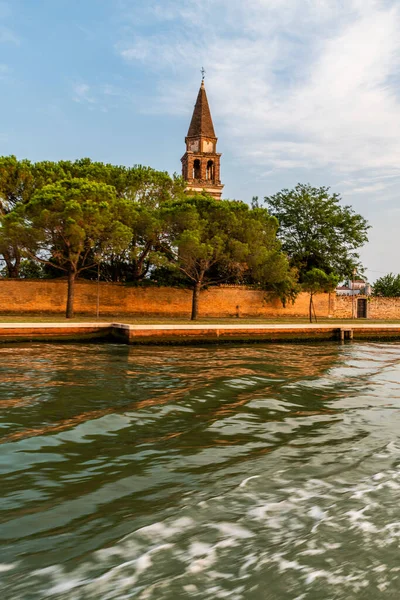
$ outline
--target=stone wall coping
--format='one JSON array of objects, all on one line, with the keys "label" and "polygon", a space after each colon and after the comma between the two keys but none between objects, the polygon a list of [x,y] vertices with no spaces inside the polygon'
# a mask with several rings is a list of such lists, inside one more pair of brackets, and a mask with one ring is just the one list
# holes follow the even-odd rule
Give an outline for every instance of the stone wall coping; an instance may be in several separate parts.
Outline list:
[{"label": "stone wall coping", "polygon": [[310,324],[287,323],[283,324],[175,324],[157,324],[93,323],[0,323],[0,342],[43,341],[61,341],[86,342],[90,340],[112,340],[127,344],[162,344],[167,343],[180,344],[246,341],[254,340],[280,342],[280,341],[339,340],[344,343],[344,340],[361,339],[393,338],[400,339],[400,325],[384,323],[378,324],[353,324],[343,323],[321,324],[316,323]]},{"label": "stone wall coping", "polygon": [[34,322],[16,323],[11,323],[0,323],[0,331],[4,329],[38,329],[36,330],[45,329],[62,329],[91,328],[109,328],[113,325],[111,323],[103,322],[85,322],[87,323],[76,322],[64,323],[66,322],[56,323],[38,323]]},{"label": "stone wall coping", "polygon": [[133,324],[102,322],[77,322],[67,323],[63,322],[53,323],[35,323],[28,322],[24,323],[0,323],[0,331],[3,329],[61,329],[86,328],[90,327],[99,328],[115,328],[136,331],[145,330],[149,331],[158,330],[174,330],[178,331],[191,330],[271,330],[293,330],[326,329],[330,330],[343,328],[352,329],[400,329],[400,324],[380,323],[348,323],[344,322],[340,323],[324,324],[313,323],[307,324],[290,323],[274,324],[222,324],[142,324]]},{"label": "stone wall coping", "polygon": [[400,324],[387,324],[389,323],[375,324],[364,323],[350,324],[345,322],[339,323],[335,323],[329,324],[322,324],[314,323],[306,324],[302,323],[278,324],[239,324],[186,324],[134,324],[112,323],[112,327],[134,331],[143,330],[151,331],[154,330],[182,330],[250,330],[291,330],[296,329],[300,330],[319,329],[325,329],[329,330],[342,328],[353,329],[400,329]]}]

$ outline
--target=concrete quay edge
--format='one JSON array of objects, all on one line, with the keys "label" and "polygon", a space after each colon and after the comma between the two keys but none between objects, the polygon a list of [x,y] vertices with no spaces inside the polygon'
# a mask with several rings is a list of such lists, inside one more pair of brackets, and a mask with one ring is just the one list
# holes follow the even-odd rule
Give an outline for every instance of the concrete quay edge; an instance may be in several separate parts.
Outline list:
[{"label": "concrete quay edge", "polygon": [[354,324],[341,323],[329,324],[232,324],[227,325],[219,324],[204,325],[200,324],[152,324],[146,325],[104,322],[78,323],[63,323],[0,323],[0,342],[43,341],[111,341],[129,344],[197,344],[239,342],[297,342],[318,340],[322,341],[346,339],[365,340],[374,340],[400,339],[400,325],[388,324],[370,324],[366,323]]}]

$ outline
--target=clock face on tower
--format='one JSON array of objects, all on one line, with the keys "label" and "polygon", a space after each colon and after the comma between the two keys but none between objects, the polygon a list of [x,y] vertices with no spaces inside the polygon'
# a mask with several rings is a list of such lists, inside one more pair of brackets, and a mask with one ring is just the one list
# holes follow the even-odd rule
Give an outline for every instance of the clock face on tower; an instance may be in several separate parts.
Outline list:
[{"label": "clock face on tower", "polygon": [[214,151],[214,147],[213,142],[205,140],[204,142],[203,140],[203,152],[210,153],[211,153]]},{"label": "clock face on tower", "polygon": [[198,140],[194,140],[196,141],[190,141],[189,144],[189,148],[188,146],[189,151],[196,152],[198,152],[199,148],[199,144]]}]

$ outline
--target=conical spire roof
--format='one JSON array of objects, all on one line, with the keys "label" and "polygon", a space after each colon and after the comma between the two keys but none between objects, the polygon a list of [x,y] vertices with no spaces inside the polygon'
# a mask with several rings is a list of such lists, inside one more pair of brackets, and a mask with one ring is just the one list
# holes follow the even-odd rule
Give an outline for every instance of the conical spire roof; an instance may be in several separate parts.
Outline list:
[{"label": "conical spire roof", "polygon": [[199,91],[188,132],[187,137],[196,137],[201,136],[213,138],[216,138],[208,101],[204,84],[204,80],[203,80]]}]

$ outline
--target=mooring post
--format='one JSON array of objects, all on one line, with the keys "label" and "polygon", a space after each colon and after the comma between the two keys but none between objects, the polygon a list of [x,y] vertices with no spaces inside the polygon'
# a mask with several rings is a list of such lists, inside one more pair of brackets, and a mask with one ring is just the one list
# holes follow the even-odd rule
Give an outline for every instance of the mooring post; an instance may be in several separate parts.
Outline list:
[{"label": "mooring post", "polygon": [[353,329],[351,328],[346,328],[342,327],[339,331],[340,337],[340,341],[343,342],[346,340],[353,340]]}]

